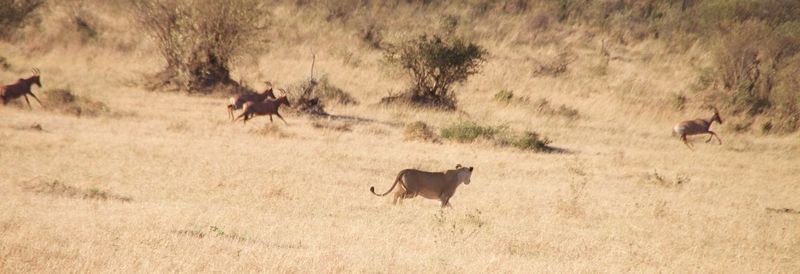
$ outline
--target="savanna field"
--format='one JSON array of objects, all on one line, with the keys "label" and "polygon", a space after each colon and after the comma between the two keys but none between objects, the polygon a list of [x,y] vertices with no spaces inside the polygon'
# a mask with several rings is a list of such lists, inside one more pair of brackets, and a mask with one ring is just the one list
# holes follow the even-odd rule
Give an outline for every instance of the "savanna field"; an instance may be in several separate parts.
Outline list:
[{"label": "savanna field", "polygon": [[[0,1],[7,7],[41,2],[16,25],[0,19],[0,84],[9,85],[39,69],[42,87],[31,88],[42,104],[30,97],[32,110],[21,97],[0,108],[0,273],[119,272],[415,273],[661,272],[722,273],[797,273],[800,269],[800,147],[798,124],[800,93],[800,7],[793,1],[770,0],[750,14],[754,1],[471,1],[467,3],[443,1],[230,1],[232,7],[256,7],[258,26],[236,41],[247,41],[247,47],[233,50],[226,66],[235,85],[262,92],[270,81],[278,95],[286,95],[293,106],[279,109],[286,122],[264,116],[233,124],[226,111],[231,90],[199,90],[151,85],[168,66],[162,44],[142,18],[142,7],[127,1]],[[481,46],[487,52],[476,73],[450,87],[458,106],[452,111],[382,100],[408,91],[413,81],[385,56],[394,46],[422,34],[456,36]],[[474,167],[470,185],[460,185],[446,209],[438,201],[417,197],[393,206],[392,195],[377,198],[368,190],[387,191],[400,170],[411,168],[432,171],[452,169],[458,164]],[[693,151],[671,133],[678,121],[712,117],[711,106],[718,107],[723,123],[710,126],[723,141],[705,142],[707,135],[690,136]],[[321,98],[327,115],[312,115],[301,109],[298,96],[309,78],[357,103]],[[500,136],[528,132],[548,141],[547,150],[530,149]],[[465,140],[448,136],[471,125],[498,133]],[[185,0],[191,6],[220,4],[210,0]]]}]

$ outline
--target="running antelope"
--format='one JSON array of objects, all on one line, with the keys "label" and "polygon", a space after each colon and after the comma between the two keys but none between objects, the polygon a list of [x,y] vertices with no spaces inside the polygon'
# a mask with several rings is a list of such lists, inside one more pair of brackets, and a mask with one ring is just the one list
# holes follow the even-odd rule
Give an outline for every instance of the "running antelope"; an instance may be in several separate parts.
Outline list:
[{"label": "running antelope", "polygon": [[259,102],[249,102],[245,103],[244,108],[244,112],[233,121],[236,121],[243,117],[244,117],[244,122],[246,125],[246,121],[250,119],[254,116],[269,115],[271,123],[273,122],[272,115],[276,115],[288,125],[289,124],[285,120],[278,112],[279,107],[284,104],[291,107],[290,103],[285,95],[281,96],[276,99],[267,99],[263,101]]},{"label": "running antelope", "polygon": [[716,133],[710,130],[711,124],[715,121],[722,125],[723,122],[720,116],[716,107],[712,107],[714,114],[709,120],[701,119],[683,121],[674,126],[674,133],[678,134],[686,146],[693,149],[686,137],[691,135],[704,134],[709,134],[709,137],[706,141],[707,144],[710,140],[711,142],[712,137],[716,137],[720,145],[722,144],[721,140]]},{"label": "running antelope", "polygon": [[269,98],[276,99],[276,96],[274,95],[272,83],[268,81],[266,90],[262,93],[249,93],[230,98],[230,104],[227,106],[230,119],[233,121],[234,119],[234,110],[242,109],[245,103],[250,102],[261,102]]},{"label": "running antelope", "polygon": [[24,97],[26,102],[30,109],[32,108],[28,99],[27,95],[31,95],[41,106],[43,106],[40,100],[32,93],[31,88],[35,84],[41,88],[40,75],[40,71],[34,68],[32,76],[26,79],[19,79],[16,83],[9,85],[4,86],[0,86],[0,97],[2,100],[3,105],[5,105],[10,101],[20,97]]}]

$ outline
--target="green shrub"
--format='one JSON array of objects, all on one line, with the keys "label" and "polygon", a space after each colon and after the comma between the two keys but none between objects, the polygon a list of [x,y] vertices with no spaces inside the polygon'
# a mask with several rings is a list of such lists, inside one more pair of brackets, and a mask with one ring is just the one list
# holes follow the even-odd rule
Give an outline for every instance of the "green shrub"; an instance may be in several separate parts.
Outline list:
[{"label": "green shrub", "polygon": [[[396,66],[403,70],[411,78],[410,96],[403,96],[393,98],[410,98],[411,103],[436,107],[452,110],[456,107],[455,95],[452,90],[452,86],[465,81],[472,75],[477,73],[484,62],[487,52],[484,48],[472,42],[468,42],[459,38],[442,38],[436,35],[431,36],[424,35],[400,43],[387,45],[384,55],[384,60],[388,63]],[[391,99],[383,102],[390,102],[395,101]]]}]

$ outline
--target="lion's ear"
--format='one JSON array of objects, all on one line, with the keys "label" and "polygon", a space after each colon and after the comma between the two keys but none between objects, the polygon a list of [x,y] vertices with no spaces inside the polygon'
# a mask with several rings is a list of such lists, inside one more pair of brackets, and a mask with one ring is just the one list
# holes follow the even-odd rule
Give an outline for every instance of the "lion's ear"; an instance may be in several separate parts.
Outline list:
[{"label": "lion's ear", "polygon": [[457,164],[456,167],[456,169],[458,169],[462,167],[460,164]]},{"label": "lion's ear", "polygon": [[472,172],[474,168],[473,167],[469,167],[469,171]]}]

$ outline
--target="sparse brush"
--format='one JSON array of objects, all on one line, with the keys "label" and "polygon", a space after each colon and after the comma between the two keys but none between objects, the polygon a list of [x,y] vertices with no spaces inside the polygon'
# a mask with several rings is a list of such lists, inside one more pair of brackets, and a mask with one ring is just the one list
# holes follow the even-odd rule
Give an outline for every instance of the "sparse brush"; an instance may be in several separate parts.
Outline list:
[{"label": "sparse brush", "polygon": [[555,77],[567,72],[569,65],[577,59],[567,52],[562,52],[555,57],[546,60],[540,61],[534,66],[533,75],[536,76],[548,76]]},{"label": "sparse brush", "polygon": [[329,104],[352,105],[358,104],[358,101],[351,95],[340,88],[330,83],[327,77],[324,76],[318,79],[305,80],[299,83],[291,85],[287,89],[290,99],[297,110],[304,113],[321,116],[325,116],[329,114],[325,111],[325,106]]},{"label": "sparse brush", "polygon": [[110,108],[102,102],[96,101],[88,97],[75,95],[69,88],[57,88],[44,91],[45,97],[44,101],[48,110],[55,110],[64,113],[80,116],[96,116],[104,114],[111,114]]},{"label": "sparse brush", "polygon": [[34,13],[37,9],[45,4],[45,0],[0,0],[0,39],[5,39],[7,38],[30,21],[34,20],[37,18]]},{"label": "sparse brush", "polygon": [[404,138],[405,141],[415,140],[431,142],[438,142],[438,138],[431,128],[425,123],[420,121],[415,121],[417,122],[410,123],[406,125],[403,132]]}]

